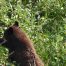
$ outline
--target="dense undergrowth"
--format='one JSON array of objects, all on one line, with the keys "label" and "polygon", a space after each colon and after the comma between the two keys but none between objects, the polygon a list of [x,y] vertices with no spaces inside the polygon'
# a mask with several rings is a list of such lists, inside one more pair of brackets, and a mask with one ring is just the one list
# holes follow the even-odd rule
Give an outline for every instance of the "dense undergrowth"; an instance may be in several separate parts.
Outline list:
[{"label": "dense undergrowth", "polygon": [[[46,66],[66,66],[66,0],[0,0],[0,37],[2,37],[5,29],[10,25],[14,23],[14,21],[18,21],[20,25],[21,28],[28,34],[30,38],[33,42],[37,52],[42,59],[45,65]],[[14,66],[14,63],[11,63],[7,60],[8,56],[8,49],[1,46],[0,47],[0,66],[4,65],[7,66]]]}]

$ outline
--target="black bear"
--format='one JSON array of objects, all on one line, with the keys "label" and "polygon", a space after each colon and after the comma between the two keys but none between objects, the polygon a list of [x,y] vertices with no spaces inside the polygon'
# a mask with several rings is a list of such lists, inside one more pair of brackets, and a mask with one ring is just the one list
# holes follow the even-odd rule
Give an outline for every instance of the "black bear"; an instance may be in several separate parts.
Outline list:
[{"label": "black bear", "polygon": [[10,54],[8,58],[11,62],[16,61],[17,64],[19,64],[19,66],[44,66],[43,62],[41,60],[36,53],[36,49],[35,51],[33,44],[29,38],[23,30],[21,29],[20,28],[17,21],[16,23],[15,21],[15,24],[11,26],[4,31],[4,34],[3,39],[0,39],[0,43],[5,47],[8,48],[9,52],[9,54]]}]

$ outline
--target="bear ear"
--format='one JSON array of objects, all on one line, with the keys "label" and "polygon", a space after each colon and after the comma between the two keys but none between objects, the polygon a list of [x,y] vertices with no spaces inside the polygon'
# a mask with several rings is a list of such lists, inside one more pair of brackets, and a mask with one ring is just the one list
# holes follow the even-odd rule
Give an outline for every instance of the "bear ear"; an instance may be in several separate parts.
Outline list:
[{"label": "bear ear", "polygon": [[19,26],[18,21],[15,21],[14,27],[15,26]]}]

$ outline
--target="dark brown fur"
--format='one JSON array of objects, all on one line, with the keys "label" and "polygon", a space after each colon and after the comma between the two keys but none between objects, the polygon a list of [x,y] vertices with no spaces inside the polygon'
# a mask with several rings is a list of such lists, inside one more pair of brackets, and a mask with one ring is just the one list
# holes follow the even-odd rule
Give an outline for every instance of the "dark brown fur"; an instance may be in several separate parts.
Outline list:
[{"label": "dark brown fur", "polygon": [[24,31],[19,28],[18,25],[14,24],[14,25],[8,28],[4,33],[4,38],[8,41],[3,45],[9,49],[9,53],[13,53],[10,55],[9,54],[9,59],[12,61],[17,61],[15,62],[21,65],[19,66],[44,66],[43,62],[41,60],[36,53],[36,52],[34,48],[33,44],[29,38],[29,36],[28,38]]}]

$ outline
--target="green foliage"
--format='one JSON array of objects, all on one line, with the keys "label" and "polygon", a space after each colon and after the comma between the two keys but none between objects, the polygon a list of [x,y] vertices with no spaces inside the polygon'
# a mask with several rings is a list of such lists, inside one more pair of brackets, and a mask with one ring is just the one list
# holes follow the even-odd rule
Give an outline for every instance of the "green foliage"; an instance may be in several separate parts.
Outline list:
[{"label": "green foliage", "polygon": [[[20,27],[26,32],[33,41],[37,52],[42,59],[45,65],[46,66],[66,66],[66,1],[64,0],[0,0],[0,37],[4,36],[3,35],[3,31],[10,25],[14,23],[15,20],[16,22],[16,20],[20,23]],[[14,63],[9,63],[7,59],[8,55],[8,50],[5,48],[1,46],[0,49],[0,65],[6,64],[6,66],[11,65],[15,66],[14,65]]]}]

